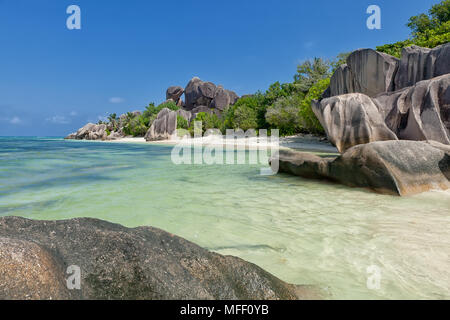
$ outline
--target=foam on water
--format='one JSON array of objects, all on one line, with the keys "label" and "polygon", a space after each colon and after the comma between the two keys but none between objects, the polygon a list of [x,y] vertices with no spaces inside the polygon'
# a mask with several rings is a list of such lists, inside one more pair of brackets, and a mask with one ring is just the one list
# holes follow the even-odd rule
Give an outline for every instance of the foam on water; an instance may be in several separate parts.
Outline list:
[{"label": "foam on water", "polygon": [[[131,226],[151,225],[179,235],[200,245],[223,254],[235,255],[258,265],[284,280],[292,283],[317,285],[329,291],[331,298],[450,298],[450,192],[435,191],[404,198],[380,195],[334,184],[307,180],[285,175],[259,176],[260,166],[240,165],[216,166],[198,165],[174,165],[170,160],[171,147],[139,144],[114,144],[46,139],[0,138],[0,215],[16,215],[34,219],[64,219],[76,217],[93,217]],[[379,290],[369,290],[367,267],[377,265],[381,273],[381,283]]]}]

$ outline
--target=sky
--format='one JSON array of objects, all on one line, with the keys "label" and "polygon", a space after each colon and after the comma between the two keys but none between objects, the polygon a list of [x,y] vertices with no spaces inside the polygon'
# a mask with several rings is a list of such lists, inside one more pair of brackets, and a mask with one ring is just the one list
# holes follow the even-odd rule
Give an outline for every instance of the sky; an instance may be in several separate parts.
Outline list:
[{"label": "sky", "polygon": [[[197,76],[235,91],[240,95],[266,90],[272,82],[292,82],[298,63],[314,57],[331,59],[341,52],[347,52],[360,48],[370,48],[408,38],[410,31],[406,26],[409,17],[426,11],[439,0],[257,0],[174,0],[168,1],[132,0],[0,0],[0,136],[65,136],[89,122],[96,122],[110,113],[122,114],[128,111],[142,110],[151,102],[160,103],[164,101],[166,88],[173,85],[185,86],[192,77]],[[381,9],[381,30],[369,30],[366,25],[368,5],[378,5]],[[69,30],[65,22],[69,16],[66,11],[71,4],[81,8],[81,30]]]}]

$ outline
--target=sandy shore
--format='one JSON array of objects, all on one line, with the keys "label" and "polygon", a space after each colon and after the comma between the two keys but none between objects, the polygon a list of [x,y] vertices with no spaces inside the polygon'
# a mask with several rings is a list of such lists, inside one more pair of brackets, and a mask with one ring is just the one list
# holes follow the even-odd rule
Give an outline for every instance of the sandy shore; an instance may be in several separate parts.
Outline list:
[{"label": "sandy shore", "polygon": [[[222,145],[224,147],[232,145],[234,142],[237,147],[246,149],[267,148],[275,148],[277,144],[270,141],[270,139],[257,137],[243,139],[245,138],[239,138],[234,141],[217,136],[206,136],[208,137],[194,138],[186,140],[167,140],[147,142],[141,137],[137,138],[131,137],[127,137],[117,140],[106,142],[113,143],[140,143],[160,145],[175,145],[181,143],[189,145],[195,145],[202,144],[205,146],[218,146]],[[327,141],[322,141],[317,137],[309,135],[295,135],[297,136],[284,137],[280,137],[278,145],[282,149],[286,148],[307,151],[329,153],[338,153],[337,149]]]}]

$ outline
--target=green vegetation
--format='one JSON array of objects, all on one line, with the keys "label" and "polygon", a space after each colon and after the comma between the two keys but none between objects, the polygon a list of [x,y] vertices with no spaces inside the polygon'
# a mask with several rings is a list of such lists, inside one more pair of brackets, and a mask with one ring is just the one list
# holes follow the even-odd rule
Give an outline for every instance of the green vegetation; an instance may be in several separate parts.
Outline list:
[{"label": "green vegetation", "polygon": [[[169,101],[161,104],[157,106],[153,103],[151,103],[147,106],[145,111],[141,114],[136,114],[129,112],[127,113],[125,118],[122,123],[124,133],[135,137],[144,136],[148,130],[155,119],[157,115],[162,109],[167,108],[175,111],[179,109],[173,101]],[[187,121],[183,119],[186,123],[186,129],[187,127]],[[120,120],[116,121],[118,126]],[[111,119],[108,120],[112,123]],[[110,117],[114,115],[112,114]]]},{"label": "green vegetation", "polygon": [[412,31],[410,39],[377,47],[377,50],[397,57],[401,57],[401,50],[406,47],[413,45],[417,45],[423,47],[433,48],[440,45],[450,42],[450,0],[444,0],[435,5],[434,4],[427,14],[423,13],[419,15],[411,17],[407,25]]},{"label": "green vegetation", "polygon": [[201,122],[202,124],[202,133],[206,132],[209,129],[222,129],[223,125],[223,123],[221,119],[215,114],[211,114],[204,112],[200,112],[196,114],[195,120],[191,122],[189,129],[190,134],[194,136],[194,129],[195,123],[193,122]]},{"label": "green vegetation", "polygon": [[177,129],[183,129],[188,130],[189,128],[189,124],[187,120],[183,117],[179,115],[177,115]]},{"label": "green vegetation", "polygon": [[278,82],[273,83],[265,93],[258,92],[253,95],[243,97],[237,101],[235,105],[228,107],[225,111],[223,117],[223,124],[222,128],[239,128],[244,130],[253,129],[279,129],[281,135],[293,135],[300,132],[311,133],[323,133],[323,129],[319,122],[312,111],[311,104],[312,99],[319,99],[322,93],[326,88],[333,69],[341,64],[344,55],[345,57],[349,54],[341,54],[336,61],[330,62],[319,58],[315,58],[304,62],[298,66],[297,71],[293,78],[294,82],[281,84]]}]

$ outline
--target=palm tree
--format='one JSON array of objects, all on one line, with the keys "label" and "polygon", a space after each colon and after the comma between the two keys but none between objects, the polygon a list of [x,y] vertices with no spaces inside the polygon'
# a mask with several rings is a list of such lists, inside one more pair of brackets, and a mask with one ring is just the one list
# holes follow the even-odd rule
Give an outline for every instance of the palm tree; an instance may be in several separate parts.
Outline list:
[{"label": "palm tree", "polygon": [[117,128],[117,117],[116,113],[113,113],[108,116],[108,119],[111,125],[113,130],[115,131]]}]

